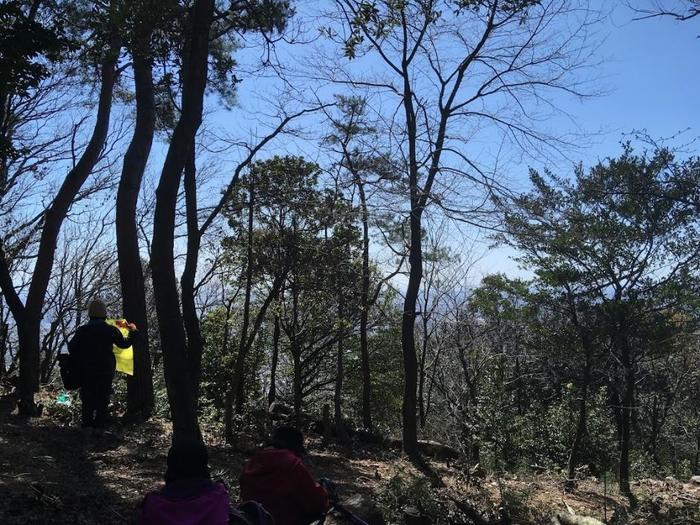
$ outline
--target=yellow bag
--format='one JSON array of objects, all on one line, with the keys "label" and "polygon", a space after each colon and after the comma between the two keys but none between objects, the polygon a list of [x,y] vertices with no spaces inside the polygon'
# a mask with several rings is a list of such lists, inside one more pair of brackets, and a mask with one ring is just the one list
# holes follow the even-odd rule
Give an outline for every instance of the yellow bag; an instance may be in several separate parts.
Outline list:
[{"label": "yellow bag", "polygon": [[[116,371],[129,375],[134,375],[133,346],[131,346],[125,349],[122,349],[114,345],[113,350],[116,360]],[[117,327],[125,338],[129,335],[129,330],[118,325],[126,322],[126,319],[107,319],[106,323],[111,325]]]}]

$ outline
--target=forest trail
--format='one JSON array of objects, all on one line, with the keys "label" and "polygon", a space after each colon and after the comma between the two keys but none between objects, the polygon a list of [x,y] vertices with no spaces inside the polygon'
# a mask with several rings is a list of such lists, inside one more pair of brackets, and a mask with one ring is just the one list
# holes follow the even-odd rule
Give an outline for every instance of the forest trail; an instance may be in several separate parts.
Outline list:
[{"label": "forest trail", "polygon": [[[45,417],[29,422],[10,420],[0,426],[0,514],[3,524],[52,524],[57,523],[92,524],[131,523],[143,494],[161,482],[170,435],[169,424],[155,420],[133,429],[123,429],[100,440],[85,442],[79,428],[65,426]],[[431,512],[452,513],[453,518],[439,523],[470,523],[459,516],[459,504],[477,507],[482,516],[490,520],[505,506],[510,517],[508,523],[548,523],[553,515],[571,508],[577,514],[604,519],[607,507],[607,523],[667,523],[671,524],[698,523],[692,513],[700,507],[700,486],[663,481],[645,480],[636,483],[635,489],[642,503],[634,515],[626,516],[624,500],[615,494],[603,497],[603,486],[593,481],[584,481],[574,493],[566,493],[561,484],[551,477],[493,479],[489,477],[468,485],[460,469],[441,462],[429,463],[445,484],[445,488],[433,489],[423,483],[417,471],[397,453],[376,445],[342,446],[333,442],[324,444],[319,436],[310,436],[308,462],[315,475],[336,481],[341,497],[362,493],[390,512],[407,505]],[[212,476],[229,484],[233,499],[237,496],[237,476],[248,455],[233,450],[207,435]]]}]

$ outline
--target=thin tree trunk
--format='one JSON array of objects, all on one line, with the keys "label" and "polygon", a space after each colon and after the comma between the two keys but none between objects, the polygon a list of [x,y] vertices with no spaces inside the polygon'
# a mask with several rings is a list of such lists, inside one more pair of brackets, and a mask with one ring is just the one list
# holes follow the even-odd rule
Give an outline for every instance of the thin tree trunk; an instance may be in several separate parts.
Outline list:
[{"label": "thin tree trunk", "polygon": [[344,343],[345,333],[344,318],[345,314],[344,309],[344,295],[340,283],[338,289],[338,320],[339,326],[338,330],[337,353],[337,362],[336,366],[337,370],[336,380],[334,394],[334,416],[336,431],[336,436],[342,441],[347,440],[347,434],[343,420],[342,413],[342,392],[344,377]]},{"label": "thin tree trunk", "polygon": [[276,400],[276,376],[278,363],[279,351],[280,327],[280,322],[279,315],[275,314],[274,320],[272,354],[270,374],[270,383],[268,395],[268,407]]},{"label": "thin tree trunk", "polygon": [[137,202],[142,180],[150,153],[154,134],[155,118],[155,107],[152,66],[147,50],[152,29],[148,28],[137,40],[146,49],[132,49],[136,104],[136,122],[131,142],[125,154],[116,203],[116,240],[124,317],[138,326],[140,335],[133,340],[134,362],[134,375],[127,378],[127,418],[137,420],[150,418],[153,407],[153,382],[148,335],[148,319],[144,276],[138,239],[138,228],[136,220]]},{"label": "thin tree trunk", "polygon": [[164,364],[165,378],[173,424],[173,442],[201,440],[197,416],[197,399],[189,362],[184,323],[180,310],[174,259],[175,216],[180,179],[202,118],[204,94],[207,80],[210,29],[213,20],[214,0],[197,0],[190,9],[187,39],[183,53],[182,68],[183,82],[181,115],[173,133],[164,163],[156,195],[152,249],[152,267],[154,291]]},{"label": "thin tree trunk", "polygon": [[618,469],[619,492],[627,498],[633,506],[635,502],[630,485],[630,457],[632,413],[634,402],[634,365],[629,341],[627,337],[628,329],[628,318],[619,313],[615,325],[615,345],[620,354],[620,359],[622,367],[623,379],[622,405],[620,412],[620,453]]},{"label": "thin tree trunk", "polygon": [[630,482],[630,458],[631,436],[631,426],[632,412],[634,408],[634,371],[629,350],[625,350],[622,357],[624,368],[624,391],[622,400],[621,429],[620,457],[619,462],[619,487],[620,493],[628,498],[632,503],[634,499],[631,491]]},{"label": "thin tree trunk", "polygon": [[231,390],[238,400],[237,409],[240,413],[242,409],[243,403],[242,395],[245,370],[245,362],[249,349],[247,344],[250,321],[250,315],[253,275],[253,245],[254,223],[255,201],[255,189],[253,177],[251,172],[249,179],[248,191],[249,195],[248,210],[248,223],[246,257],[245,287],[242,325],[240,331],[240,336],[239,347],[231,382]]},{"label": "thin tree trunk", "polygon": [[242,325],[240,330],[238,350],[234,366],[227,389],[225,412],[225,433],[227,441],[232,442],[233,438],[233,410],[234,400],[237,396],[244,380],[245,362],[247,351],[246,347],[250,317],[250,305],[252,288],[253,268],[253,237],[255,200],[254,193],[254,180],[251,172],[248,188],[248,220],[247,243],[244,300]]},{"label": "thin tree trunk", "polygon": [[418,456],[417,436],[416,397],[418,366],[415,345],[415,331],[416,303],[422,277],[422,250],[421,227],[421,213],[413,203],[410,219],[411,240],[409,256],[410,273],[404,303],[402,319],[402,347],[404,370],[404,390],[402,410],[403,421],[402,425],[403,449],[406,454],[413,457]]},{"label": "thin tree trunk", "polygon": [[7,343],[8,339],[8,325],[4,321],[4,304],[3,297],[0,293],[0,380],[2,380],[7,373],[6,366],[8,355],[8,347]]},{"label": "thin tree trunk", "polygon": [[576,329],[582,347],[584,352],[584,366],[582,370],[581,385],[580,383],[581,396],[579,402],[579,412],[576,432],[572,444],[568,462],[568,478],[566,483],[567,489],[573,489],[575,482],[575,470],[578,465],[581,449],[585,437],[587,433],[587,416],[588,400],[591,378],[591,371],[593,356],[593,348],[591,340],[588,333],[581,323],[579,317],[573,294],[567,286],[567,297],[570,319]]},{"label": "thin tree trunk", "polygon": [[[428,338],[428,321],[427,312],[423,310],[421,320],[422,332],[422,336],[421,354],[419,362],[419,373],[418,396],[419,420],[421,429],[425,428],[426,420],[424,393],[425,383],[425,374],[426,376],[425,365],[427,356]],[[425,308],[427,309],[427,297]]]},{"label": "thin tree trunk", "polygon": [[362,222],[362,270],[360,328],[360,345],[362,388],[362,417],[364,429],[369,432],[373,431],[371,404],[371,371],[368,344],[368,340],[369,294],[370,279],[369,268],[369,219],[364,185],[358,176],[356,183],[360,199]]},{"label": "thin tree trunk", "polygon": [[[301,362],[301,348],[298,339],[298,292],[296,278],[296,254],[293,254],[292,270],[294,273],[294,278],[291,289],[292,295],[292,327],[290,341],[290,348],[293,360],[293,398],[295,422],[297,426],[301,426],[301,415],[303,399],[302,371]],[[296,221],[293,219],[294,238],[296,238]]]},{"label": "thin tree trunk", "polygon": [[252,328],[248,329],[248,336],[243,349],[243,353],[244,357],[243,366],[237,369],[234,378],[234,383],[237,387],[233,390],[235,397],[235,408],[238,413],[242,413],[246,398],[245,393],[245,359],[249,354],[254,344],[256,337],[259,332],[269,307],[277,297],[281,289],[287,273],[286,269],[282,274],[278,275],[272,283],[272,287],[268,295],[263,302],[254,320]]},{"label": "thin tree trunk", "polygon": [[198,213],[196,175],[196,164],[195,143],[193,138],[191,145],[191,150],[186,162],[184,170],[184,185],[186,209],[187,237],[187,249],[184,268],[181,279],[183,318],[187,339],[187,357],[195,398],[198,399],[201,374],[201,362],[203,353],[204,343],[196,307],[195,294],[195,281],[198,264],[198,259],[201,242],[201,233],[198,222]]},{"label": "thin tree trunk", "polygon": [[41,352],[43,355],[40,366],[40,384],[44,385],[49,382],[51,372],[53,368],[52,364],[54,360],[54,353],[56,333],[60,320],[60,314],[59,317],[53,320],[50,325],[42,340],[41,347]]},{"label": "thin tree trunk", "polygon": [[[292,246],[291,269],[293,277],[291,288],[292,298],[292,327],[290,337],[290,349],[293,360],[293,398],[295,422],[298,428],[301,426],[301,418],[303,399],[303,393],[301,357],[302,349],[298,339],[299,319],[299,293],[297,279],[297,260],[296,245]],[[296,217],[292,217],[292,231],[293,239],[297,239],[297,224]]]},{"label": "thin tree trunk", "polygon": [[[301,427],[301,421],[303,397],[302,384],[302,369],[300,356],[297,349],[293,354],[293,403],[295,423],[297,427]],[[295,342],[291,345],[294,346]]]},{"label": "thin tree trunk", "polygon": [[579,462],[580,454],[587,431],[587,411],[588,405],[589,387],[591,379],[591,356],[587,347],[585,353],[585,358],[580,387],[581,391],[580,395],[578,417],[576,433],[571,448],[568,464],[568,471],[567,488],[573,488],[575,481],[576,468]]},{"label": "thin tree trunk", "polygon": [[431,406],[432,394],[436,381],[437,372],[439,368],[440,359],[441,355],[441,346],[437,344],[437,348],[434,362],[433,363],[431,375],[430,380],[427,391],[427,397],[426,401],[425,412],[426,418],[428,417],[431,411]]}]

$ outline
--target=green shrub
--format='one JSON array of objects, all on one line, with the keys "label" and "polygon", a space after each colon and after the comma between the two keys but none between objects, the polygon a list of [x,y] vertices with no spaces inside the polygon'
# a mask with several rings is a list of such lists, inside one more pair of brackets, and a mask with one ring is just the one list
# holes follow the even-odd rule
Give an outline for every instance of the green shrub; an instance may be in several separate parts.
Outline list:
[{"label": "green shrub", "polygon": [[427,478],[413,474],[404,470],[400,471],[390,479],[380,496],[379,503],[389,523],[402,523],[406,512],[417,512],[422,516],[427,516],[436,524],[458,523],[455,519],[454,510],[447,504],[439,499],[439,495],[431,486]]}]

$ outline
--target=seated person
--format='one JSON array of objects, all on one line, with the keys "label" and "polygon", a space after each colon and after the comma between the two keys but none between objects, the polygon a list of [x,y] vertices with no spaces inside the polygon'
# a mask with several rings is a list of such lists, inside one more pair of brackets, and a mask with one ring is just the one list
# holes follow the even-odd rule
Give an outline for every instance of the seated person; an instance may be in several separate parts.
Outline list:
[{"label": "seated person", "polygon": [[259,450],[246,464],[240,477],[241,499],[254,501],[261,504],[274,518],[276,525],[306,525],[320,518],[329,508],[329,500],[327,492],[317,483],[301,459],[305,453],[302,433],[294,427],[280,427],[274,431],[269,446]]},{"label": "seated person", "polygon": [[230,502],[228,491],[222,482],[213,482],[210,477],[208,465],[208,456],[206,448],[202,443],[194,441],[175,444],[169,450],[167,460],[167,469],[165,475],[165,486],[160,490],[151,492],[146,495],[142,504],[142,511],[139,523],[145,525],[224,525],[229,524]]}]

